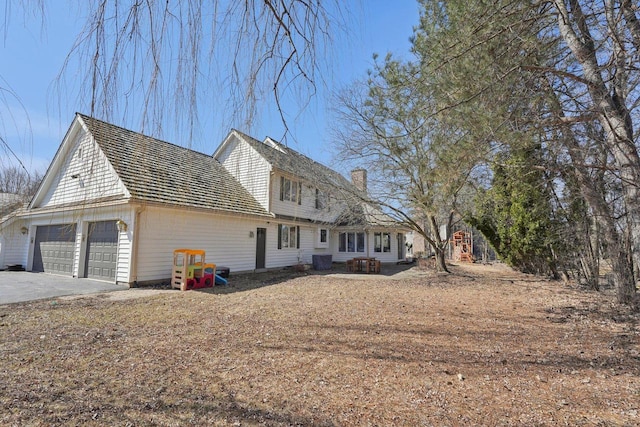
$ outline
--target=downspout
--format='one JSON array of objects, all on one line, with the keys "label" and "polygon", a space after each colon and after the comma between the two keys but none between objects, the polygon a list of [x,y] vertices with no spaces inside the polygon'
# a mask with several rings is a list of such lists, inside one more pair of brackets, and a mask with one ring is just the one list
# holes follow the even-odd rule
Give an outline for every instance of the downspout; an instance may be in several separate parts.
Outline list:
[{"label": "downspout", "polygon": [[369,231],[368,227],[365,226],[364,229],[365,237],[366,253],[366,257],[369,258],[370,256],[370,246]]},{"label": "downspout", "polygon": [[137,274],[139,237],[140,217],[143,210],[143,207],[138,207],[135,211],[135,217],[133,230],[132,241],[132,257],[131,262],[130,283],[130,287],[137,287]]}]

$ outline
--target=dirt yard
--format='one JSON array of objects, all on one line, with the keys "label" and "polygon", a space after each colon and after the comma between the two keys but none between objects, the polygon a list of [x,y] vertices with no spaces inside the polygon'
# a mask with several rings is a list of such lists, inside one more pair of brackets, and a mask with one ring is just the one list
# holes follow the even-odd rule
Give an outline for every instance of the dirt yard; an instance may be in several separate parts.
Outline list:
[{"label": "dirt yard", "polygon": [[611,295],[586,291],[564,283],[541,280],[513,272],[501,266],[453,266],[454,275],[442,275],[413,268],[403,272],[388,271],[382,275],[284,273],[236,278],[234,286],[187,292],[157,289],[137,289],[98,296],[71,298],[0,306],[0,425],[32,426],[49,425],[169,426],[188,425],[253,426],[408,426],[505,425],[634,426],[640,424],[640,317],[614,304]]}]

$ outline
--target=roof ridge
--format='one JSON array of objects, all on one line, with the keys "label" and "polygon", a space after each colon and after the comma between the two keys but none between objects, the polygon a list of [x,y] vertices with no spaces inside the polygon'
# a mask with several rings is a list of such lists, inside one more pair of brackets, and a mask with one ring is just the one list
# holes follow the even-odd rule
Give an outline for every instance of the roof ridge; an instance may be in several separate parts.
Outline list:
[{"label": "roof ridge", "polygon": [[275,139],[270,136],[266,136],[264,140],[262,141],[237,129],[233,128],[231,130],[238,132],[244,137],[246,137],[254,142],[261,144],[266,147],[277,152],[279,151],[264,142],[268,139],[279,145],[283,147],[291,153],[281,153],[284,154],[293,154],[302,157],[307,160],[311,162],[329,170],[334,173],[342,175],[341,173],[318,161],[304,154],[299,151],[292,148]]},{"label": "roof ridge", "polygon": [[169,145],[185,150],[208,157],[213,157],[206,153],[199,151],[174,143],[148,135],[144,133],[140,132],[111,123],[104,120],[93,117],[82,113],[76,112],[83,120],[87,119],[99,122],[110,127],[119,129],[123,131],[135,134],[141,136],[145,138],[151,139],[157,142]]},{"label": "roof ridge", "polygon": [[211,155],[168,142],[87,116],[78,113],[78,121],[84,125],[131,196],[133,200],[185,206],[192,208],[200,208],[254,215],[270,216],[266,210],[245,187]]}]

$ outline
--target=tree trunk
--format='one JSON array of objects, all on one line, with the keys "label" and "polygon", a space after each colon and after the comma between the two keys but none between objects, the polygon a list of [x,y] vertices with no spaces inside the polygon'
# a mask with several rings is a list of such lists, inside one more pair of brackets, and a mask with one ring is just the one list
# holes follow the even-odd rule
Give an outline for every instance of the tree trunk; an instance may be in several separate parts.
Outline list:
[{"label": "tree trunk", "polygon": [[435,258],[435,262],[436,270],[438,271],[445,272],[449,272],[449,271],[446,265],[445,259],[446,251],[446,246],[444,247],[437,247],[435,250],[436,254]]},{"label": "tree trunk", "polygon": [[[444,236],[444,239],[440,234],[440,230],[435,215],[430,215],[429,219],[432,232],[432,234],[435,238],[433,240],[433,247],[436,256],[435,263],[437,271],[445,272],[449,272],[445,261],[446,249],[448,241],[448,236]],[[450,229],[451,220],[452,216],[450,216],[449,221],[447,228]]]},{"label": "tree trunk", "polygon": [[[624,89],[618,86],[625,77],[622,67],[609,88],[602,75],[597,59],[596,45],[588,27],[586,19],[578,1],[571,0],[571,13],[563,0],[555,0],[555,5],[558,12],[558,26],[562,37],[581,66],[593,106],[599,117],[599,121],[606,133],[606,144],[615,161],[618,171],[627,213],[627,224],[630,234],[632,261],[623,253],[622,242],[618,237],[618,246],[610,246],[612,263],[618,271],[613,274],[617,279],[618,301],[627,304],[631,302],[635,294],[635,281],[633,275],[633,264],[640,264],[640,158],[633,139],[633,125],[625,104]],[[617,37],[615,23],[609,20],[608,25],[614,43],[612,48],[618,61],[626,57],[621,46],[616,45]],[[605,227],[605,239],[609,240],[611,231]]]},{"label": "tree trunk", "polygon": [[[623,236],[616,226],[614,217],[611,212],[604,195],[594,189],[590,178],[583,166],[579,166],[574,169],[583,197],[596,214],[603,237],[608,249],[608,256],[611,261],[612,269],[618,302],[622,304],[631,304],[635,294],[635,282],[633,278],[633,265],[628,255],[627,248]],[[581,165],[585,163],[576,141],[568,137],[567,142],[570,147],[569,151],[574,165]]]},{"label": "tree trunk", "polygon": [[634,302],[636,290],[635,289],[635,283],[633,273],[633,266],[626,252],[623,248],[619,248],[617,256],[612,256],[612,270],[616,292],[617,301],[622,304],[630,305]]}]

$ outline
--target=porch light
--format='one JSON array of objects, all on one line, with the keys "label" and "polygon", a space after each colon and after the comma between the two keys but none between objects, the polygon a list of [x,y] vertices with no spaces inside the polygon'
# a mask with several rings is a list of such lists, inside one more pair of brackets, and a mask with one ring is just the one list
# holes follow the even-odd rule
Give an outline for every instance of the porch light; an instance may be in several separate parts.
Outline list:
[{"label": "porch light", "polygon": [[25,235],[26,233],[27,235],[28,229],[28,228],[24,226],[20,229],[21,234]]},{"label": "porch light", "polygon": [[119,232],[126,232],[127,230],[127,224],[122,220],[120,219],[116,221],[116,226]]}]

